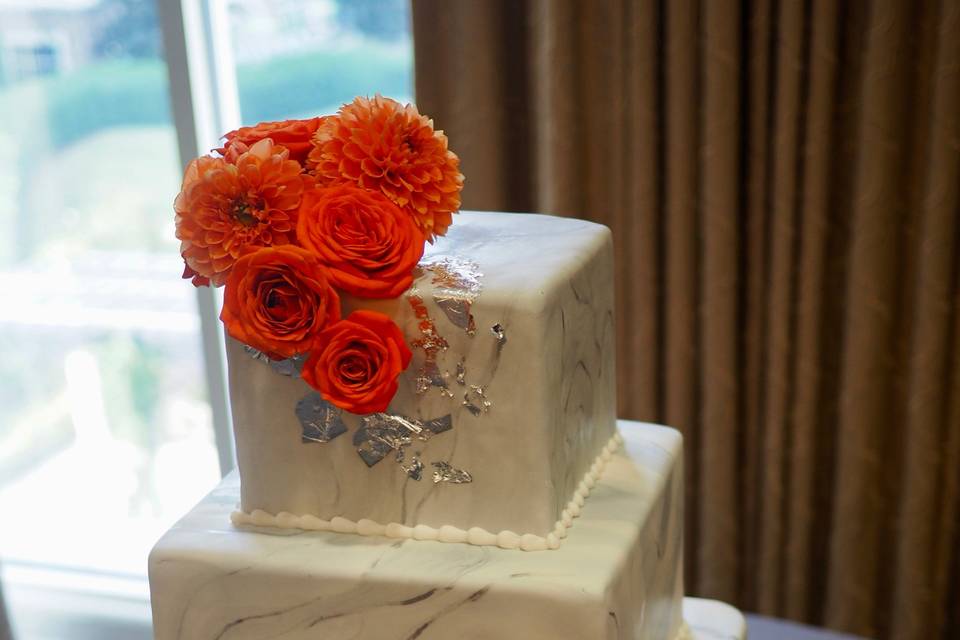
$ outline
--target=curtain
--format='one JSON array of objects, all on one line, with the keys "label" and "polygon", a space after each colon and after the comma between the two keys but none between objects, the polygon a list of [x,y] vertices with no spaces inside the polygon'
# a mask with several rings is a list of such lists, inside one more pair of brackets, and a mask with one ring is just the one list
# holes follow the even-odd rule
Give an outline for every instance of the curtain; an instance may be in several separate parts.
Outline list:
[{"label": "curtain", "polygon": [[413,0],[417,105],[445,130],[463,165],[465,209],[541,212],[587,218],[612,227],[615,241],[620,416],[673,425],[684,432],[686,452],[686,586],[688,594],[719,598],[750,610],[879,638],[960,638],[960,199],[960,3],[947,0],[894,1],[640,0]]}]

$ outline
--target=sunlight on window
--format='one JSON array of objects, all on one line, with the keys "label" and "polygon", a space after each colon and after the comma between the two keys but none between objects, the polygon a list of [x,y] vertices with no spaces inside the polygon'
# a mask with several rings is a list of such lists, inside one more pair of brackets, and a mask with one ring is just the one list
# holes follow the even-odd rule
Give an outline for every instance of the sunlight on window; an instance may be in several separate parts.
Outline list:
[{"label": "sunlight on window", "polygon": [[340,105],[358,95],[372,95],[377,92],[404,102],[412,102],[412,46],[408,0],[317,0],[310,2],[295,0],[230,0],[231,37],[237,69],[237,80],[243,124],[251,125],[261,121],[309,117],[335,112]]},{"label": "sunlight on window", "polygon": [[[0,306],[0,554],[7,566],[55,567],[142,577],[152,543],[217,482],[219,474],[203,365],[200,326],[194,289],[179,277],[183,267],[174,235],[172,204],[181,176],[156,4],[153,0],[5,0],[0,3],[0,225],[0,286],[6,302]],[[243,122],[329,114],[355,95],[381,93],[408,102],[412,95],[412,51],[407,0],[226,0]]]},{"label": "sunlight on window", "polygon": [[0,237],[0,286],[7,302],[0,306],[0,510],[4,515],[0,544],[3,560],[143,575],[146,555],[155,539],[215,483],[219,475],[205,387],[196,301],[191,287],[181,282],[171,203],[179,184],[179,164],[154,4],[146,0],[82,0],[33,2],[9,0],[0,6],[0,220],[7,232]]}]

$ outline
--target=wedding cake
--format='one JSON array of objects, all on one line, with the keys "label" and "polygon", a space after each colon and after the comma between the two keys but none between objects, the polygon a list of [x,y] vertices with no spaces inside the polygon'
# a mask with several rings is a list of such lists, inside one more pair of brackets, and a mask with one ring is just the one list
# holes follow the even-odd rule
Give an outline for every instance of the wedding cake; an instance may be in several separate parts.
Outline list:
[{"label": "wedding cake", "polygon": [[156,544],[149,565],[156,638],[542,639],[569,638],[675,639],[688,633],[683,614],[681,438],[667,427],[615,421],[613,267],[610,230],[586,221],[531,214],[457,213],[462,177],[445,137],[414,109],[378,96],[346,104],[335,117],[259,125],[229,133],[217,153],[191,162],[175,205],[186,277],[198,285],[225,285],[223,313],[238,469]]}]

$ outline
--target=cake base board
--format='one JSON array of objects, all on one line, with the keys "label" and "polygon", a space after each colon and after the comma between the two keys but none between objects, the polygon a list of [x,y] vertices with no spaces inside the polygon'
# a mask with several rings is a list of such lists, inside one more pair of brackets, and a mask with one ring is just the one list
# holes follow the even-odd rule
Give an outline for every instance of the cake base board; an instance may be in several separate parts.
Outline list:
[{"label": "cake base board", "polygon": [[683,616],[688,628],[688,637],[694,640],[745,640],[747,636],[746,620],[741,612],[728,604],[714,600],[688,597],[683,600]]},{"label": "cake base board", "polygon": [[[296,640],[321,637],[378,640],[589,638],[666,640],[680,636],[682,616],[682,441],[677,431],[656,425],[619,421],[625,445],[615,453],[559,549],[533,552],[449,543],[294,530],[234,528],[229,519],[239,500],[239,479],[234,472],[160,539],[150,556],[150,576],[155,639],[240,640],[269,637]],[[690,629],[707,628],[693,620]]]}]

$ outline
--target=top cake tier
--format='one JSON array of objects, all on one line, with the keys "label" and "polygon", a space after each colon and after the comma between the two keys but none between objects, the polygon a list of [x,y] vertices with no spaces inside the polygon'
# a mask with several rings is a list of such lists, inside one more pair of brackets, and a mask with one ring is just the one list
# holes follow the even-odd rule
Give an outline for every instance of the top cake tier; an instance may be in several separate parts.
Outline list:
[{"label": "top cake tier", "polygon": [[359,306],[388,313],[402,329],[414,356],[386,413],[360,417],[332,408],[296,375],[295,362],[270,363],[232,339],[227,342],[231,401],[240,475],[243,511],[359,521],[467,529],[478,527],[494,534],[502,531],[548,536],[615,430],[612,239],[606,227],[585,221],[532,214],[461,213],[445,237],[428,246],[412,288],[395,300],[344,300],[344,314]]}]

